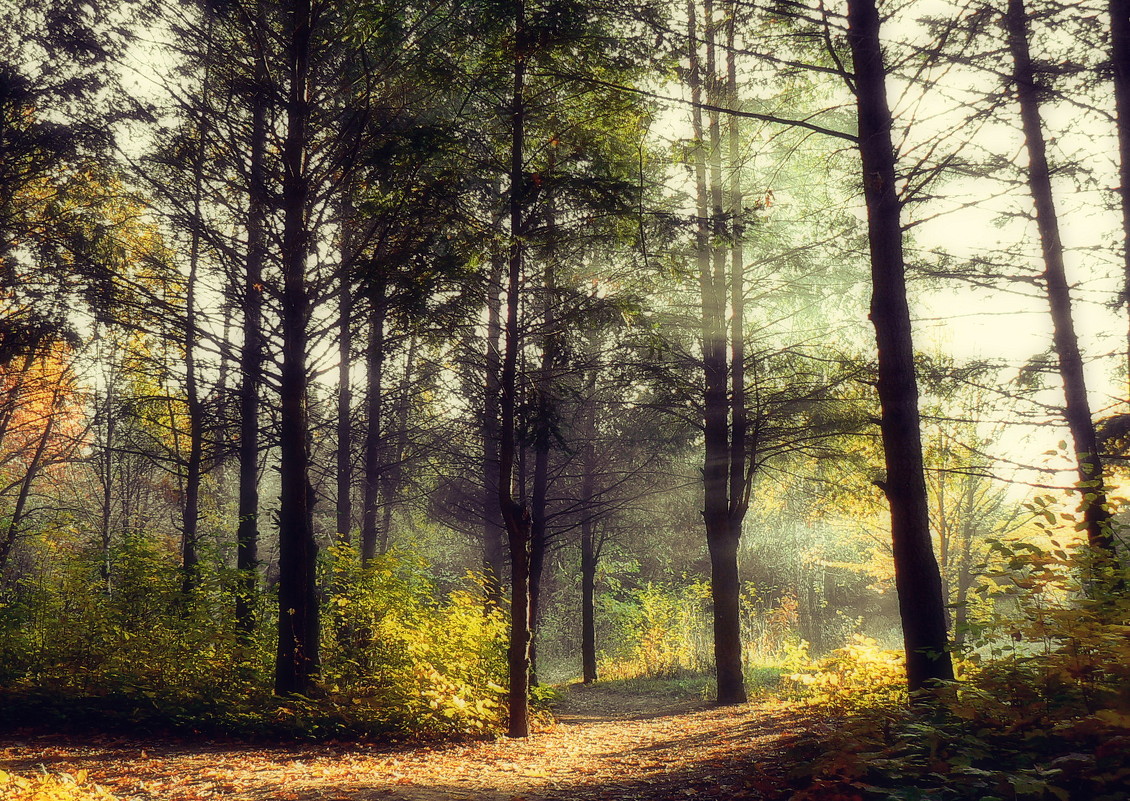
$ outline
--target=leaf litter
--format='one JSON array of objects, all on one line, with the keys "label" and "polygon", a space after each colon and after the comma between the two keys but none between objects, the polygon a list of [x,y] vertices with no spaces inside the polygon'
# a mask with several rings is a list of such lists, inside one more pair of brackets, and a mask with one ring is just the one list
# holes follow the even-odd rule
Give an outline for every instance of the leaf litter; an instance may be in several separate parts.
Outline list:
[{"label": "leaf litter", "polygon": [[735,707],[717,707],[701,700],[632,693],[615,685],[571,686],[564,696],[555,721],[538,726],[530,738],[419,744],[344,743],[251,745],[207,740],[137,739],[30,734],[0,734],[0,767],[17,774],[81,772],[123,801],[439,801],[588,801],[776,799],[785,789],[783,755],[787,744],[813,724],[802,712],[776,701],[762,700]]}]

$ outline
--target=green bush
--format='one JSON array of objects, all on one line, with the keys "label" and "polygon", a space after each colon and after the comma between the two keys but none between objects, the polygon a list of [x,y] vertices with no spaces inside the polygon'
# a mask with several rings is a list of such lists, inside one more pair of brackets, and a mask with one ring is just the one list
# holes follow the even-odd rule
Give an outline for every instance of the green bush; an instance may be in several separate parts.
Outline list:
[{"label": "green bush", "polygon": [[263,597],[259,628],[251,639],[239,637],[234,624],[235,571],[203,571],[199,588],[186,598],[168,542],[133,536],[113,554],[112,582],[102,580],[96,563],[76,555],[55,554],[50,569],[7,588],[0,602],[0,724],[229,732],[241,734],[307,737],[471,733],[497,728],[503,718],[505,621],[500,613],[484,613],[481,589],[472,576],[451,592],[439,593],[424,561],[402,554],[386,554],[362,570],[354,550],[335,548],[323,555],[322,585],[325,589],[322,675],[312,698],[276,698],[272,692],[275,623],[269,597]]}]

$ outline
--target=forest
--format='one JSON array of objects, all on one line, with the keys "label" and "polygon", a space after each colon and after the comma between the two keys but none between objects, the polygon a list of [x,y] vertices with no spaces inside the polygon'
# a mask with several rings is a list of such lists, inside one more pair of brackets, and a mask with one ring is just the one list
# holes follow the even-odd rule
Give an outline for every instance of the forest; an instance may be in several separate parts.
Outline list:
[{"label": "forest", "polygon": [[0,0],[0,797],[21,801],[144,799],[675,799],[1120,801],[1130,785],[1130,96],[1130,0]]}]

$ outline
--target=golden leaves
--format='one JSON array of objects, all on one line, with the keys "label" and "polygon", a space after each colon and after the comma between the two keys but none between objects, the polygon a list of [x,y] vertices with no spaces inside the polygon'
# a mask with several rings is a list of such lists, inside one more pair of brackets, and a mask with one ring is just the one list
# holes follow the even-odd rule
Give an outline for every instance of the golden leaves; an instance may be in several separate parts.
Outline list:
[{"label": "golden leaves", "polygon": [[29,778],[19,776],[0,769],[0,796],[7,801],[116,801],[116,797],[100,786],[89,782],[87,770],[80,770],[73,774],[63,773],[57,775],[45,774]]}]

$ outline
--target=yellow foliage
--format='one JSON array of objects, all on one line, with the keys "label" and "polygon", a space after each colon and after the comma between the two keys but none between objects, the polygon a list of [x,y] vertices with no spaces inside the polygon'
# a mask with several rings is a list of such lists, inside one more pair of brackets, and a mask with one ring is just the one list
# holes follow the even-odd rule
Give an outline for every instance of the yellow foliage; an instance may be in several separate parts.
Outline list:
[{"label": "yellow foliage", "polygon": [[116,797],[100,786],[88,781],[85,770],[73,775],[65,773],[55,776],[44,774],[30,778],[23,777],[0,770],[0,797],[7,801],[117,801]]},{"label": "yellow foliage", "polygon": [[710,585],[702,582],[674,591],[657,584],[649,583],[634,591],[630,602],[619,604],[620,627],[616,634],[617,648],[615,653],[602,652],[599,669],[602,676],[607,679],[670,678],[704,671],[709,666],[709,650],[705,647],[708,637],[708,617],[706,613]]},{"label": "yellow foliage", "polygon": [[872,639],[855,633],[848,644],[810,666],[788,676],[788,681],[805,697],[817,705],[842,711],[905,703],[906,698],[905,658],[902,652],[883,649]]},{"label": "yellow foliage", "polygon": [[419,732],[476,733],[498,727],[504,718],[505,644],[506,620],[500,612],[484,613],[481,578],[468,573],[463,587],[438,597],[424,562],[410,553],[388,552],[362,567],[353,548],[334,548],[334,584],[339,591],[334,600],[337,636],[326,645],[324,680],[341,689],[341,696],[389,728],[406,727]]}]

